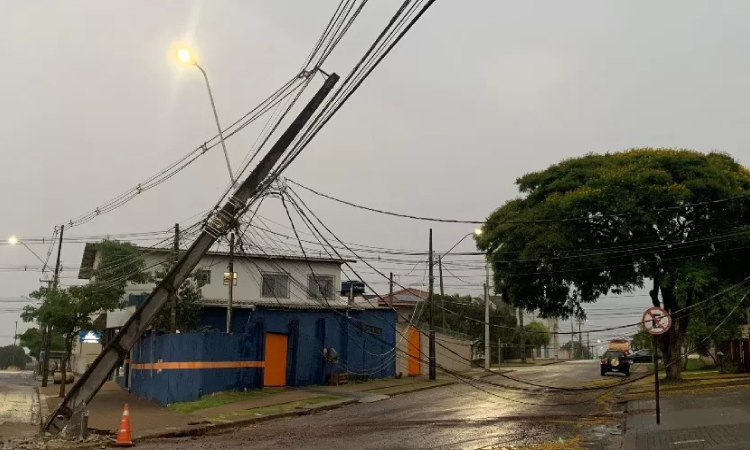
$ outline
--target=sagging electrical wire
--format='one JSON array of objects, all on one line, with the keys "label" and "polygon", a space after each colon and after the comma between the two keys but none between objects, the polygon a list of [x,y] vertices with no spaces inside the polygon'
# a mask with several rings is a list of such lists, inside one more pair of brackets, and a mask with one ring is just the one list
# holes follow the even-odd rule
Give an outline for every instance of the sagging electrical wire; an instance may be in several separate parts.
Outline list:
[{"label": "sagging electrical wire", "polygon": [[[565,390],[577,391],[590,390],[597,390],[610,388],[615,386],[604,386],[577,388],[563,388],[552,386],[543,385],[535,383],[530,382],[512,377],[508,377],[507,375],[500,374],[500,375],[513,381],[531,385],[537,387],[548,389]],[[750,278],[750,276],[741,282],[721,292],[700,303],[705,303],[715,298],[731,289],[735,288],[743,284],[748,281]],[[314,212],[309,209],[309,207],[306,207],[307,209],[329,233],[331,233],[334,238],[341,242],[323,222],[316,216]],[[289,188],[289,191],[297,197],[302,203],[304,206],[304,202],[295,194],[293,190]],[[444,345],[443,347],[447,350],[459,356],[461,356],[447,348]],[[295,198],[290,196],[290,200],[293,200]],[[372,266],[367,263],[370,267],[375,270]],[[355,271],[351,268],[350,266],[350,270]],[[626,382],[621,384],[627,384]],[[323,236],[324,240],[326,238]]]},{"label": "sagging electrical wire", "polygon": [[[604,215],[584,216],[572,218],[552,219],[524,220],[513,220],[490,222],[483,220],[449,219],[417,216],[399,213],[370,207],[337,198],[320,192],[286,177],[286,181],[319,196],[348,206],[380,214],[410,219],[442,223],[477,224],[522,224],[545,223],[579,221],[591,221],[592,219],[613,218],[618,218],[632,215],[634,213],[620,213]],[[709,205],[750,198],[750,195],[743,195],[733,197],[705,202],[687,203],[666,208],[659,208],[648,210],[651,212],[657,212],[673,210],[679,210],[692,207]]]}]

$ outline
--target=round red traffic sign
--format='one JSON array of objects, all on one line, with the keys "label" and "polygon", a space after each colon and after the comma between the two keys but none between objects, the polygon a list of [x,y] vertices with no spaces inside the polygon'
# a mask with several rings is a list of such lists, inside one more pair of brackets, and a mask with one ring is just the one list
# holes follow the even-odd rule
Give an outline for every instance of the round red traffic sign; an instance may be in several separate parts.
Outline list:
[{"label": "round red traffic sign", "polygon": [[672,321],[671,317],[667,311],[660,307],[649,307],[643,315],[642,320],[643,328],[652,335],[660,335],[666,333],[672,325]]}]

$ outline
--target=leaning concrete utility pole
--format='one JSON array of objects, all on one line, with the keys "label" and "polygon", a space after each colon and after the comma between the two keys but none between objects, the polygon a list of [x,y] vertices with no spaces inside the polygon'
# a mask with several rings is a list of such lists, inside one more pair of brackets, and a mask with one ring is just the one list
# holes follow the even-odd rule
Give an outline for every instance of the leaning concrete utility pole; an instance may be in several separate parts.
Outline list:
[{"label": "leaning concrete utility pole", "polygon": [[121,358],[126,356],[165,304],[170,293],[179,288],[218,239],[234,227],[239,218],[244,212],[248,202],[261,192],[264,182],[276,164],[301,131],[339,79],[338,74],[332,73],[313,97],[268,152],[220,209],[208,219],[201,233],[193,243],[152,292],[125,323],[115,337],[111,340],[51,414],[46,420],[44,430],[53,433],[60,433],[64,428],[73,429],[80,423],[84,405],[89,404],[106,380]]}]

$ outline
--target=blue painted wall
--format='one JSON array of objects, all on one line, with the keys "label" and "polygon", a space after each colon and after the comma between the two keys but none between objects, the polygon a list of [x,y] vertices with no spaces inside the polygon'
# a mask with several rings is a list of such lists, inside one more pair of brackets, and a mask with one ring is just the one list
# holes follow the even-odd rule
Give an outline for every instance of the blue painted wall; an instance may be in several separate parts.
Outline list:
[{"label": "blue painted wall", "polygon": [[[287,386],[301,386],[326,383],[328,374],[334,371],[376,378],[395,376],[396,315],[392,310],[339,311],[325,310],[312,310],[238,309],[233,311],[233,335],[217,331],[224,330],[226,322],[226,308],[208,307],[202,311],[201,324],[216,332],[163,335],[146,334],[134,348],[132,364],[155,363],[161,358],[164,362],[220,361],[265,361],[265,334],[269,332],[288,335],[287,362]],[[195,400],[200,396],[220,391],[263,388],[263,368],[233,368],[225,369],[133,370],[131,392],[163,404]],[[322,355],[323,348],[335,348],[340,360],[335,367],[325,365]]]}]

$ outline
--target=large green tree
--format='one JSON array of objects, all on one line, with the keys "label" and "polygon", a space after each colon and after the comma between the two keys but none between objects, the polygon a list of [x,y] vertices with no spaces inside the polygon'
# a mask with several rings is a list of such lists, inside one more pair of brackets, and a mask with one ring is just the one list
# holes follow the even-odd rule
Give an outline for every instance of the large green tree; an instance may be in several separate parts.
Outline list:
[{"label": "large green tree", "polygon": [[[43,345],[43,332],[37,328],[33,327],[28,329],[23,333],[17,336],[19,340],[19,345],[28,349],[31,356],[39,358]],[[51,339],[51,351],[62,351],[65,347],[65,343],[63,337],[59,333],[53,332]]]},{"label": "large green tree", "polygon": [[551,335],[547,327],[543,323],[536,321],[532,321],[524,326],[525,331],[524,336],[525,347],[533,349],[544,347],[550,344]]},{"label": "large green tree", "polygon": [[13,345],[6,346],[0,347],[0,370],[4,370],[10,367],[16,367],[23,370],[28,362],[32,360],[26,355],[21,346]]},{"label": "large green tree", "polygon": [[[566,160],[545,170],[525,175],[516,181],[522,196],[508,202],[489,216],[476,245],[488,254],[494,269],[495,283],[512,303],[550,315],[585,317],[584,306],[606,295],[633,291],[647,286],[653,303],[675,313],[672,329],[660,337],[659,345],[668,364],[667,377],[679,380],[681,368],[678,362],[694,306],[748,277],[750,264],[750,171],[726,154],[716,153],[704,154],[695,151],[645,148],[616,153],[594,154]],[[725,296],[714,301],[735,301]]]},{"label": "large green tree", "polygon": [[[53,332],[63,336],[65,351],[60,371],[64,381],[74,340],[78,337],[80,331],[94,329],[91,317],[96,313],[115,310],[124,307],[125,287],[130,283],[142,283],[150,280],[150,274],[145,271],[145,261],[139,248],[133,244],[109,240],[105,240],[96,244],[98,262],[90,274],[91,278],[88,284],[80,286],[72,286],[64,289],[54,288],[42,288],[31,293],[30,297],[42,300],[41,306],[26,306],[21,316],[24,321],[44,323],[52,328]],[[65,383],[60,384],[60,397],[65,396]]]}]

